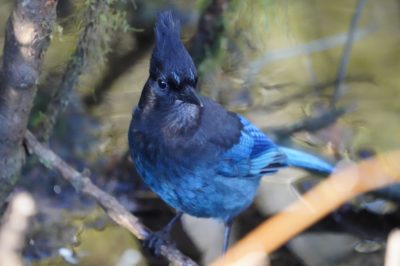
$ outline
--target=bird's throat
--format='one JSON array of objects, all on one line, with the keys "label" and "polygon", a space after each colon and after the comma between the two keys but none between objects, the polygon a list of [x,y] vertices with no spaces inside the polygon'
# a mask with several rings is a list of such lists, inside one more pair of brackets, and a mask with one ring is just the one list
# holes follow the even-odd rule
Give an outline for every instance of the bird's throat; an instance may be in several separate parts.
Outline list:
[{"label": "bird's throat", "polygon": [[170,109],[163,113],[163,130],[165,134],[177,134],[181,135],[192,134],[197,128],[199,124],[199,120],[201,115],[201,108],[196,105],[188,103],[177,102],[169,108]]},{"label": "bird's throat", "polygon": [[159,131],[167,136],[180,135],[185,135],[193,133],[198,126],[201,115],[201,108],[195,104],[187,103],[177,100],[174,102],[166,102],[159,99],[153,94],[148,86],[145,86],[142,93],[138,106],[139,112],[139,119],[142,126],[146,125],[154,130]]}]

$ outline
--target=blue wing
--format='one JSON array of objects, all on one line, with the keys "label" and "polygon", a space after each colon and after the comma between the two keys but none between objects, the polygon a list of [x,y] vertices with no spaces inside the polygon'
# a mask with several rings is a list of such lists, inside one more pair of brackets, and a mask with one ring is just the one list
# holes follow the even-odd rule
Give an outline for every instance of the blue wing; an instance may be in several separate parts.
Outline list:
[{"label": "blue wing", "polygon": [[239,118],[243,126],[239,142],[223,154],[223,160],[218,166],[217,173],[224,176],[233,177],[244,178],[259,177],[264,174],[274,173],[281,167],[286,166],[286,157],[274,143],[260,130],[243,117],[239,115]]}]

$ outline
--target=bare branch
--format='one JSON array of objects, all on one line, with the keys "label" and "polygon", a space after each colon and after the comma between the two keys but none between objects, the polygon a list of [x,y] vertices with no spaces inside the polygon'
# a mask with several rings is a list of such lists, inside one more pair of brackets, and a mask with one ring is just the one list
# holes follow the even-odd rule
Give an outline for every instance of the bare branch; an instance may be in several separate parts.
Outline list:
[{"label": "bare branch", "polygon": [[[316,117],[306,118],[288,127],[272,130],[278,137],[287,137],[296,132],[303,131],[313,132],[326,127],[336,122],[337,119],[350,111],[350,109],[340,108],[339,109],[335,108],[335,104],[342,91],[346,77],[347,68],[350,56],[352,45],[356,36],[357,24],[365,4],[366,0],[359,0],[355,11],[352,20],[345,44],[345,48],[344,48],[341,61],[334,84],[335,89],[330,101],[330,109]],[[301,95],[297,94],[296,97]]]},{"label": "bare branch", "polygon": [[[74,186],[76,190],[95,199],[103,208],[109,217],[120,226],[125,228],[128,230],[139,239],[142,240],[146,239],[151,233],[140,221],[127,210],[113,197],[102,190],[92,183],[89,177],[84,176],[69,165],[51,150],[42,144],[28,131],[25,140],[28,151],[36,155],[45,166],[51,169],[58,170],[64,178]],[[172,245],[165,243],[160,248],[159,253],[175,265],[186,265],[184,266],[198,265],[193,261],[184,255]]]},{"label": "bare branch", "polygon": [[295,133],[301,131],[314,132],[324,128],[330,125],[335,123],[337,119],[352,110],[348,109],[340,108],[336,109],[328,110],[317,116],[313,117],[308,117],[298,122],[286,127],[275,129],[270,129],[277,137],[282,138],[286,138]]},{"label": "bare branch", "polygon": [[360,18],[366,2],[366,0],[358,0],[356,8],[352,17],[351,24],[350,22],[349,30],[346,41],[343,51],[339,67],[337,71],[337,75],[335,85],[335,89],[330,102],[331,107],[335,107],[334,106],[337,100],[340,96],[344,88],[343,82],[345,78],[347,71],[348,66],[351,52],[356,33],[357,25]]},{"label": "bare branch", "polygon": [[[334,48],[346,42],[348,34],[344,33],[320,39],[307,43],[292,47],[285,48],[279,49],[275,51],[268,52],[262,55],[252,62],[250,64],[248,72],[246,73],[246,77],[245,84],[250,87],[254,81],[254,77],[258,75],[265,67],[274,62],[300,56],[313,54]],[[354,37],[354,40],[359,40],[364,38],[370,34],[370,33],[376,29],[370,27],[368,28],[356,30]]]},{"label": "bare branch", "polygon": [[0,206],[4,203],[5,199],[13,187],[19,175],[20,169],[24,162],[25,153],[21,144],[25,134],[28,118],[36,91],[36,86],[41,68],[43,59],[43,55],[48,46],[51,32],[56,16],[55,8],[57,0],[17,0],[13,11],[7,23],[6,30],[2,64],[2,71],[0,81],[0,177]]},{"label": "bare branch", "polygon": [[207,49],[213,46],[218,39],[218,36],[223,30],[222,16],[227,7],[229,3],[229,0],[212,0],[210,3],[201,15],[200,19],[199,19],[197,32],[192,38],[190,42],[189,49],[195,63],[197,65],[202,61],[203,61],[206,56]]},{"label": "bare branch", "polygon": [[[327,81],[311,85],[304,86],[304,89],[300,91],[284,97],[282,98],[268,103],[268,105],[259,107],[251,108],[251,110],[273,111],[283,107],[288,104],[292,103],[293,100],[297,100],[302,98],[309,97],[315,91],[322,92],[330,88],[336,83],[336,79],[332,81]],[[362,75],[358,76],[346,76],[344,82],[347,83],[359,83],[359,82],[375,84],[375,81],[371,77]]]}]

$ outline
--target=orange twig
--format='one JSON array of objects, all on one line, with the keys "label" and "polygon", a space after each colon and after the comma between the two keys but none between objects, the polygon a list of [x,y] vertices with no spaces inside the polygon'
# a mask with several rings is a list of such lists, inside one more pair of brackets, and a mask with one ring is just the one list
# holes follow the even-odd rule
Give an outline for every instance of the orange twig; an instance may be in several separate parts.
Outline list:
[{"label": "orange twig", "polygon": [[272,252],[284,244],[290,239],[310,226],[356,195],[400,181],[400,151],[396,151],[390,153],[381,155],[369,160],[363,161],[358,164],[339,171],[333,174],[310,191],[304,195],[303,199],[292,204],[282,212],[269,219],[254,230],[230,249],[226,255],[212,263],[212,266],[227,265],[232,265],[246,257]]}]

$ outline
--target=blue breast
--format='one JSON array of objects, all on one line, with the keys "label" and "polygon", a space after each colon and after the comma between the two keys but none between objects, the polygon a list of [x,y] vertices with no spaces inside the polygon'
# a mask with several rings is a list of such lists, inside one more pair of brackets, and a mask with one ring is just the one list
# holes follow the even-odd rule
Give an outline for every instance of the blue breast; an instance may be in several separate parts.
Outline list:
[{"label": "blue breast", "polygon": [[[188,160],[175,156],[163,146],[162,141],[150,140],[143,134],[139,132],[131,133],[129,139],[133,152],[132,156],[137,170],[147,185],[165,201],[174,208],[194,216],[218,218],[226,221],[236,216],[251,204],[256,192],[262,174],[276,171],[276,163],[282,163],[284,158],[272,142],[260,131],[243,118],[239,118],[243,126],[238,141],[228,151],[210,147],[206,150],[214,152],[199,151],[207,156],[188,156]],[[192,153],[197,151],[193,149]]]}]

